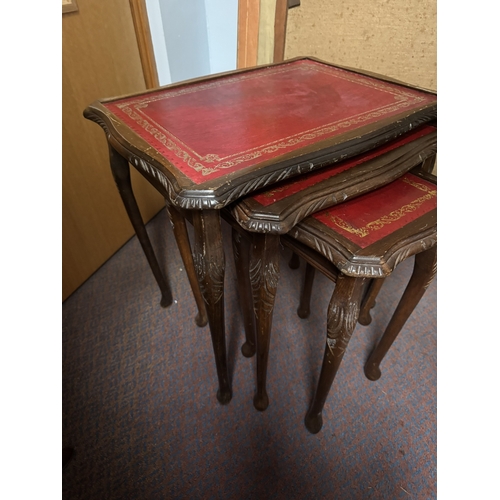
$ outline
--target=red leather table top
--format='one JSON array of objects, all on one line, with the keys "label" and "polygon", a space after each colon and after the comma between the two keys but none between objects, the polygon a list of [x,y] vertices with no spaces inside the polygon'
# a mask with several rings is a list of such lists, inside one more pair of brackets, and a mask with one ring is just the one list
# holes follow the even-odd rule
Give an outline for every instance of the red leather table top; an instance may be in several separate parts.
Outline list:
[{"label": "red leather table top", "polygon": [[258,163],[274,159],[283,155],[358,128],[437,101],[435,95],[352,72],[308,59],[300,59],[288,63],[157,90],[136,96],[102,102],[104,106],[192,181],[197,184],[234,172],[239,172]]},{"label": "red leather table top", "polygon": [[316,219],[327,227],[343,236],[360,247],[365,248],[436,208],[437,204],[437,189],[436,185],[412,174],[408,173],[402,177],[383,187],[354,199],[319,212],[309,217]]}]

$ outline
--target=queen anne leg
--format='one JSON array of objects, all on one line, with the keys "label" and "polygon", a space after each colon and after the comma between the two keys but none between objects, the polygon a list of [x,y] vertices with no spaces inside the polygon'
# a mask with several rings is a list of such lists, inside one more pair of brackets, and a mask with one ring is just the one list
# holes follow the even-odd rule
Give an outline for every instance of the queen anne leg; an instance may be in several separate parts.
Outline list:
[{"label": "queen anne leg", "polygon": [[196,324],[201,327],[206,326],[208,319],[205,304],[201,293],[199,284],[196,275],[189,238],[187,230],[185,218],[173,207],[167,203],[166,207],[171,223],[176,240],[188,277],[191,287],[198,309],[198,313],[195,319]]},{"label": "queen anne leg", "polygon": [[219,383],[219,389],[217,393],[217,398],[221,404],[228,404],[232,397],[228,369],[225,339],[224,290],[225,261],[222,238],[221,224],[219,211],[213,210],[195,210],[193,214],[193,220],[195,240],[193,259],[201,290],[206,306]]},{"label": "queen anne leg", "polygon": [[146,257],[162,294],[161,302],[160,303],[162,307],[167,307],[173,303],[172,295],[170,287],[161,270],[157,260],[141,215],[132,189],[130,175],[130,168],[127,160],[118,153],[113,147],[109,146],[110,164],[113,176],[127,213]]},{"label": "queen anne leg", "polygon": [[398,335],[407,320],[421,299],[430,283],[433,279],[437,271],[437,246],[415,255],[415,261],[413,273],[403,295],[391,320],[378,344],[370,355],[365,365],[364,370],[366,377],[371,380],[377,380],[381,377],[380,364]]},{"label": "queen anne leg", "polygon": [[327,324],[327,338],[323,362],[319,379],[315,394],[305,418],[305,426],[311,433],[316,434],[321,430],[323,424],[322,411],[334,379],[358,319],[364,279],[339,275],[328,309]]},{"label": "queen anne leg", "polygon": [[386,278],[375,278],[372,279],[367,292],[362,303],[358,320],[359,323],[365,326],[369,325],[372,320],[371,316],[370,311],[375,305],[375,301]]},{"label": "queen anne leg", "polygon": [[266,389],[267,368],[272,320],[275,298],[279,277],[280,239],[278,235],[255,233],[253,239],[250,267],[250,277],[253,295],[253,300],[256,322],[257,373],[257,390],[254,400],[254,405],[257,410],[263,411],[268,407],[269,401]]},{"label": "queen anne leg", "polygon": [[243,315],[246,340],[242,347],[242,352],[245,357],[251,357],[256,353],[255,334],[255,321],[254,310],[252,304],[252,296],[249,272],[250,250],[250,246],[243,239],[241,233],[233,228],[232,231],[233,253],[237,275],[237,284],[240,301],[240,305]]},{"label": "queen anne leg", "polygon": [[307,262],[305,271],[303,287],[300,299],[300,303],[298,308],[297,313],[299,317],[304,319],[310,316],[310,304],[312,289],[313,284],[315,275],[315,268]]}]

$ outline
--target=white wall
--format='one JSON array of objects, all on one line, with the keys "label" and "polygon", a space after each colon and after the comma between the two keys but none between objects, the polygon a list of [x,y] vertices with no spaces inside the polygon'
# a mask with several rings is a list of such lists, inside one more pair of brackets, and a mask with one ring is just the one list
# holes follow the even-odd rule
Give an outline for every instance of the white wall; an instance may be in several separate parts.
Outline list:
[{"label": "white wall", "polygon": [[159,79],[161,85],[206,75],[235,69],[237,62],[237,20],[238,0],[146,0],[147,9]]},{"label": "white wall", "polygon": [[210,74],[236,69],[237,63],[237,32],[238,10],[238,0],[205,0],[205,6],[207,22],[208,39],[210,63]]},{"label": "white wall", "polygon": [[172,82],[170,71],[166,44],[162,20],[159,0],[146,0],[146,5],[151,34],[157,69],[160,85],[166,85]]}]

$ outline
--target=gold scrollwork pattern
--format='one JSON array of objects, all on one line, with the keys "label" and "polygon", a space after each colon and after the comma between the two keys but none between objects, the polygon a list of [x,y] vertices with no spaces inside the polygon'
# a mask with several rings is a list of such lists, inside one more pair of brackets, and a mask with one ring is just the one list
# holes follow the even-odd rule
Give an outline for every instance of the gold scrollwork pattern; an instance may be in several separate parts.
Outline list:
[{"label": "gold scrollwork pattern", "polygon": [[[192,155],[186,150],[179,146],[180,139],[175,138],[175,142],[167,136],[167,131],[161,131],[161,125],[151,123],[151,119],[147,119],[144,113],[140,114],[133,110],[146,109],[149,103],[163,99],[170,99],[188,93],[198,92],[215,87],[220,87],[236,81],[261,77],[259,72],[231,77],[224,80],[195,85],[167,92],[159,92],[145,98],[118,103],[117,106],[141,127],[171,151],[191,168],[205,176],[222,169],[231,168],[239,164],[304,142],[322,137],[337,130],[366,122],[370,120],[420,103],[424,101],[424,97],[398,87],[337,68],[331,68],[315,64],[299,68],[293,65],[268,70],[268,74],[289,72],[297,69],[307,72],[322,72],[361,85],[379,90],[392,95],[394,102],[360,114],[351,118],[337,121],[291,136],[282,139],[255,149],[245,151],[234,157],[221,158],[218,154],[212,153],[202,156],[192,150]],[[209,167],[199,162],[216,163],[213,167]],[[193,157],[197,156],[198,160]]]},{"label": "gold scrollwork pattern", "polygon": [[402,178],[403,181],[422,191],[426,192],[426,194],[407,204],[374,221],[368,223],[362,227],[355,227],[340,217],[333,215],[329,215],[329,220],[335,224],[338,227],[351,234],[354,234],[361,238],[368,236],[371,232],[376,231],[387,225],[397,221],[409,213],[416,211],[423,203],[431,199],[437,195],[437,190],[423,184],[414,181],[408,178]]}]

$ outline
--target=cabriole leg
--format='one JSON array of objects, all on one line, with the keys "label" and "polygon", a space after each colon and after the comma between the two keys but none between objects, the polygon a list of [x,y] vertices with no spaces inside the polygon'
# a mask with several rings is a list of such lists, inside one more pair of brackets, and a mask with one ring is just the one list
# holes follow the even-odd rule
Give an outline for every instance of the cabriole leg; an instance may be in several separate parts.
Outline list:
[{"label": "cabriole leg", "polygon": [[166,207],[181,256],[195,300],[198,309],[198,313],[195,319],[196,324],[201,327],[205,326],[208,322],[208,318],[204,302],[196,274],[185,219],[176,209],[167,203]]},{"label": "cabriole leg", "polygon": [[379,379],[381,375],[380,364],[400,332],[402,328],[421,299],[430,283],[431,283],[437,271],[437,246],[415,255],[415,260],[413,273],[393,316],[379,342],[370,355],[364,367],[364,371],[367,378],[374,381]]},{"label": "cabriole leg", "polygon": [[215,358],[219,387],[217,398],[221,404],[228,404],[232,396],[228,371],[225,338],[224,299],[224,285],[225,263],[220,216],[219,212],[215,210],[194,210],[193,215],[193,220],[195,240],[193,259],[202,294],[205,302]]},{"label": "cabriole leg", "polygon": [[385,278],[376,278],[372,279],[367,292],[362,303],[358,320],[359,324],[366,326],[370,324],[372,320],[370,310],[374,307],[376,303],[376,299],[385,280]]},{"label": "cabriole leg", "polygon": [[254,233],[250,266],[250,276],[256,322],[257,376],[257,390],[254,400],[254,405],[257,410],[262,411],[268,407],[269,401],[266,389],[267,368],[272,322],[272,318],[279,276],[280,240],[279,235],[263,234]]},{"label": "cabriole leg", "polygon": [[321,430],[323,424],[322,411],[332,384],[341,362],[349,341],[356,325],[358,317],[364,279],[339,275],[329,306],[327,320],[327,338],[321,371],[315,394],[305,418],[305,425],[309,432],[316,434]]},{"label": "cabriole leg", "polygon": [[300,299],[300,303],[297,312],[298,316],[303,319],[309,317],[310,313],[310,304],[312,289],[315,273],[315,268],[307,262],[305,271],[303,287]]},{"label": "cabriole leg", "polygon": [[237,277],[237,283],[240,305],[243,316],[246,340],[241,349],[243,355],[248,358],[253,356],[256,352],[255,335],[255,321],[254,310],[252,306],[252,296],[249,272],[250,256],[250,245],[248,241],[244,241],[240,232],[233,228],[232,233],[233,253]]},{"label": "cabriole leg", "polygon": [[130,220],[156,280],[161,292],[162,296],[160,303],[162,307],[167,307],[173,303],[172,294],[169,285],[160,268],[143,221],[132,189],[130,175],[130,168],[127,160],[118,153],[113,147],[109,145],[110,161],[111,170],[120,195]]}]

